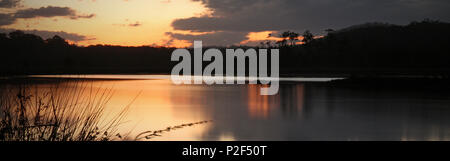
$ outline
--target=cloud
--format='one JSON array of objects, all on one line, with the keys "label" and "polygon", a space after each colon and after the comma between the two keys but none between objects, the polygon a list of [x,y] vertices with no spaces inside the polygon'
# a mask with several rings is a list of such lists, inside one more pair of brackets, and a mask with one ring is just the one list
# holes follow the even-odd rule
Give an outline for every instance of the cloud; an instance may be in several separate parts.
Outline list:
[{"label": "cloud", "polygon": [[64,17],[72,19],[81,19],[79,18],[89,19],[95,17],[95,14],[79,14],[74,10],[68,7],[64,7],[46,6],[48,7],[34,8],[30,8],[18,10],[14,13],[0,13],[0,26],[3,26],[10,25],[16,22],[16,20],[21,18],[24,19],[37,18],[42,17],[46,18],[55,17]]},{"label": "cloud", "polygon": [[[114,26],[129,27],[137,27],[142,26],[142,23],[141,23],[137,21],[136,22],[127,24],[113,24]],[[128,21],[127,19],[126,21]]]},{"label": "cloud", "polygon": [[189,42],[193,42],[195,40],[202,40],[204,46],[225,45],[236,45],[243,41],[247,39],[246,35],[248,34],[246,33],[238,32],[234,32],[218,31],[220,32],[208,33],[194,35],[192,34],[183,34],[170,32],[166,32],[166,36],[167,35],[174,39],[181,40],[185,40]]},{"label": "cloud", "polygon": [[70,16],[71,19],[75,19],[82,18],[88,19],[92,18],[96,16],[95,14],[88,14],[84,15],[78,15]]},{"label": "cloud", "polygon": [[253,31],[309,29],[314,30],[322,30],[326,28],[341,27],[365,22],[380,21],[394,23],[406,23],[415,20],[421,20],[426,18],[446,20],[450,20],[450,1],[446,0],[341,0],[248,0],[244,1],[238,0],[194,0],[200,2],[213,11],[213,17],[204,16],[187,18],[175,20],[171,25],[177,30],[188,30],[205,32],[216,31]]},{"label": "cloud", "polygon": [[9,14],[4,14],[0,13],[0,26],[9,25],[14,23],[16,19],[11,15]]},{"label": "cloud", "polygon": [[281,31],[288,30],[302,32],[308,29],[317,34],[322,34],[324,29],[331,28],[338,29],[357,24],[369,22],[384,22],[398,24],[405,24],[414,20],[422,20],[426,18],[450,21],[450,1],[446,0],[244,0],[193,0],[201,3],[212,11],[212,14],[203,16],[178,19],[174,20],[171,25],[175,30],[199,32],[233,32],[245,34],[249,32],[270,31]]},{"label": "cloud", "polygon": [[59,16],[64,17],[68,17],[72,19],[85,18],[91,18],[95,16],[95,14],[83,15],[78,15],[75,10],[72,9],[68,7],[64,7],[46,6],[48,7],[34,8],[30,8],[17,11],[14,15],[15,18],[27,18],[46,17],[55,17]]},{"label": "cloud", "polygon": [[20,1],[22,0],[0,0],[0,8],[12,8],[16,7],[20,5]]},{"label": "cloud", "polygon": [[[55,35],[57,35],[67,40],[78,42],[82,41],[91,40],[95,39],[96,38],[91,38],[87,36],[74,33],[70,33],[62,31],[55,31],[37,30],[21,30],[24,31],[26,33],[33,34],[37,35],[45,39],[53,37]],[[17,30],[15,29],[0,28],[0,33],[9,33]]]}]

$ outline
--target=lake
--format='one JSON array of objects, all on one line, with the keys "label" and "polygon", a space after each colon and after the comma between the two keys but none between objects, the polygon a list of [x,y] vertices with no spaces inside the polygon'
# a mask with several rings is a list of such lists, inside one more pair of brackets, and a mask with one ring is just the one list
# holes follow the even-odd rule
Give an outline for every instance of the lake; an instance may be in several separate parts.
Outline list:
[{"label": "lake", "polygon": [[[221,141],[236,140],[241,141],[266,140],[273,141],[284,140],[293,141],[328,140],[450,140],[450,92],[446,90],[429,90],[410,88],[405,89],[375,88],[354,88],[346,86],[335,85],[329,82],[332,78],[282,78],[280,83],[279,94],[271,96],[265,96],[259,95],[260,85],[173,85],[168,75],[95,75],[79,76],[71,75],[49,76],[40,75],[26,78],[31,80],[44,78],[61,79],[73,78],[82,79],[93,79],[91,86],[95,89],[113,89],[114,93],[108,102],[105,117],[109,117],[131,103],[129,111],[119,129],[120,134],[130,132],[130,136],[134,136],[144,131],[164,129],[171,126],[202,121],[212,121],[207,123],[190,126],[164,133],[159,137],[150,140],[188,141],[193,140],[217,140]],[[49,88],[47,83],[40,83],[35,85],[39,89]],[[73,82],[69,81],[62,84],[68,87],[75,86]],[[425,86],[420,83],[416,86]]]}]

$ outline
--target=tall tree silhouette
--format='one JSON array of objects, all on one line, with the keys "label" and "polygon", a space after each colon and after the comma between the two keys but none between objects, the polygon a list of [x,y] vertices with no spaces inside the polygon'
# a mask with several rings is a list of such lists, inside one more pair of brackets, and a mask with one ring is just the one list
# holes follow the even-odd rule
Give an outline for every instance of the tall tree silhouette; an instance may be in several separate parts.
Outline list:
[{"label": "tall tree silhouette", "polygon": [[61,37],[57,35],[55,35],[55,36],[46,40],[47,44],[51,46],[56,46],[60,47],[63,46],[67,46],[69,45],[67,41]]},{"label": "tall tree silhouette", "polygon": [[279,36],[281,38],[283,38],[275,43],[279,45],[278,46],[284,47],[282,46],[287,46],[287,39],[288,39],[290,35],[290,31],[284,31],[286,32],[282,32]]},{"label": "tall tree silhouette", "polygon": [[298,40],[299,34],[294,32],[289,32],[289,39],[291,43],[291,47],[292,45],[293,47]]},{"label": "tall tree silhouette", "polygon": [[303,35],[303,39],[302,42],[304,42],[306,44],[310,42],[314,39],[314,35],[308,30],[307,30],[303,33],[302,37]]}]

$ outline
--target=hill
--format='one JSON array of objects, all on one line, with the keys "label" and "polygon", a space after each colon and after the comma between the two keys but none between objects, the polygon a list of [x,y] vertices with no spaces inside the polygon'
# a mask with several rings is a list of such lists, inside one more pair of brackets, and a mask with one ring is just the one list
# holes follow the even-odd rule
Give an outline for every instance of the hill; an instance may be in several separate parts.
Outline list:
[{"label": "hill", "polygon": [[[320,75],[329,76],[333,75],[354,76],[374,76],[387,75],[440,76],[447,77],[450,70],[450,23],[426,20],[421,22],[413,22],[404,26],[381,23],[369,23],[350,27],[330,32],[326,35],[302,45],[275,47],[280,49],[280,73],[286,75]],[[169,73],[175,62],[170,62],[170,55],[175,48],[155,47],[131,47],[100,45],[84,47],[69,44],[62,38],[58,36],[45,40],[38,36],[19,31],[0,34],[1,57],[0,62],[0,74],[5,75],[28,74],[85,74],[90,73],[94,74],[149,73]]]}]

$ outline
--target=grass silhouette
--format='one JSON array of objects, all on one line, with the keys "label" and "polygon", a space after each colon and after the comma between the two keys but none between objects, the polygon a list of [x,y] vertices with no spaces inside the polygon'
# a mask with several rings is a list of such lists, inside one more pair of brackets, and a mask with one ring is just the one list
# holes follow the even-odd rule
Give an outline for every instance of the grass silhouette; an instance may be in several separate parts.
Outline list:
[{"label": "grass silhouette", "polygon": [[[64,81],[58,81],[55,83],[46,84],[45,88],[38,88],[36,84],[29,83],[3,84],[0,87],[0,141],[112,141],[133,140],[133,137],[129,136],[131,131],[125,134],[121,134],[117,132],[119,127],[123,122],[125,117],[129,111],[132,103],[135,101],[139,94],[127,105],[120,111],[111,117],[104,117],[106,105],[114,93],[113,88],[93,88],[91,80],[73,80],[69,83],[73,86],[66,86]],[[164,133],[183,128],[206,123],[212,121],[201,121],[199,122],[189,123],[168,127],[162,130],[148,131],[143,132],[134,137],[135,141],[144,140],[148,140],[160,136]]]},{"label": "grass silhouette", "polygon": [[24,84],[16,84],[17,88],[12,88],[8,85],[4,85],[0,97],[0,141],[108,141],[122,138],[121,134],[117,133],[117,129],[130,108],[131,103],[126,106],[116,115],[108,119],[102,119],[106,104],[111,98],[113,94],[112,88],[102,89],[95,90],[89,83],[89,81],[76,81],[74,86],[63,86],[61,82],[49,85],[47,89],[38,89],[36,86]]}]

